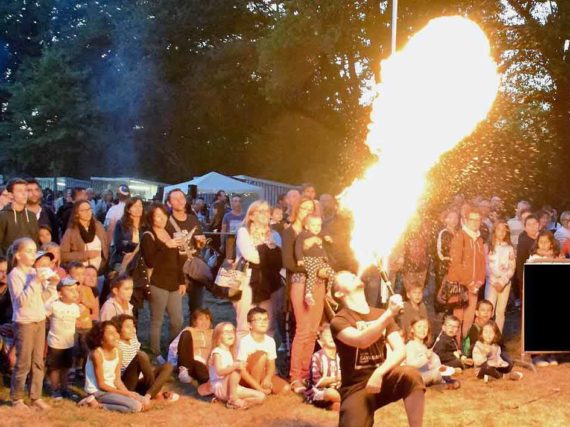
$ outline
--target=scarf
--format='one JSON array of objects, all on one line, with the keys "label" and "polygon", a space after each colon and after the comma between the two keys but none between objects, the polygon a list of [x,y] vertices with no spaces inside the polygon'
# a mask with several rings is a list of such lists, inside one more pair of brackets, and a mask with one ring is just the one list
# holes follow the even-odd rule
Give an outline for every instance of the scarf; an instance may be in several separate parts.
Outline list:
[{"label": "scarf", "polygon": [[84,228],[82,224],[78,224],[78,226],[82,240],[87,244],[92,242],[94,240],[96,233],[96,229],[95,222],[92,218],[87,229]]},{"label": "scarf", "polygon": [[475,232],[470,229],[465,225],[464,226],[463,224],[462,229],[471,239],[475,241],[476,240],[480,237],[480,232],[479,230]]}]

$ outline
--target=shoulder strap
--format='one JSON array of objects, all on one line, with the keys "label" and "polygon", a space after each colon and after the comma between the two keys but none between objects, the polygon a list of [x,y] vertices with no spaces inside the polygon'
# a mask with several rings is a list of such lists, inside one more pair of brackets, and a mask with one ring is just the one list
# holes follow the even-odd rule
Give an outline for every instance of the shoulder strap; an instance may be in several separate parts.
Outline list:
[{"label": "shoulder strap", "polygon": [[147,234],[150,235],[153,240],[155,240],[154,236],[152,232],[147,230],[147,232],[146,230],[143,234],[143,236]]},{"label": "shoulder strap", "polygon": [[181,228],[180,227],[172,215],[169,217],[169,221],[170,223],[178,233],[182,232]]}]

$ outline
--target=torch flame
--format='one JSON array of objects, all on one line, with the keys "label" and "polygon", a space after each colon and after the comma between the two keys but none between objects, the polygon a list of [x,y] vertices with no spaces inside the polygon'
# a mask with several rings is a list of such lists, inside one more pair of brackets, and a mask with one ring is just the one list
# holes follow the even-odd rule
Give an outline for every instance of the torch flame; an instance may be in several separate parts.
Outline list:
[{"label": "torch flame", "polygon": [[[366,143],[371,151],[379,157],[378,161],[366,171],[363,177],[354,181],[340,196],[341,205],[353,212],[354,224],[351,245],[361,270],[376,262],[376,256],[388,256],[404,232],[417,207],[418,202],[426,188],[426,174],[442,155],[471,133],[480,121],[485,118],[495,98],[499,85],[496,64],[490,55],[490,45],[483,31],[474,22],[462,17],[442,17],[430,21],[427,26],[413,36],[404,49],[382,62],[382,82],[377,88],[377,96],[373,104],[368,134]],[[378,208],[373,208],[371,200],[379,198],[382,202]]]}]

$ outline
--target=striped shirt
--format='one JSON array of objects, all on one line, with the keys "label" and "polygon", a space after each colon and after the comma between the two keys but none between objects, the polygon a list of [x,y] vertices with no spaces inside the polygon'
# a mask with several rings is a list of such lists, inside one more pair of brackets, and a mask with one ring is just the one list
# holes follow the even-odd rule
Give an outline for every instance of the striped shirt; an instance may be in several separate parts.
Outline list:
[{"label": "striped shirt", "polygon": [[121,340],[119,342],[119,347],[122,352],[121,369],[121,376],[135,357],[136,357],[137,353],[140,349],[141,345],[136,337],[129,342],[131,343]]}]

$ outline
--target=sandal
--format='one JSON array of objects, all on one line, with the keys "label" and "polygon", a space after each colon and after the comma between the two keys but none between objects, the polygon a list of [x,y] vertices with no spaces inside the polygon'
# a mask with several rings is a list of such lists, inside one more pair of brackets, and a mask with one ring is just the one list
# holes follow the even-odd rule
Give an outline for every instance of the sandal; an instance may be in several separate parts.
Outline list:
[{"label": "sandal", "polygon": [[226,407],[230,409],[240,409],[244,410],[249,408],[246,401],[238,398],[238,399],[233,400],[226,403]]}]

